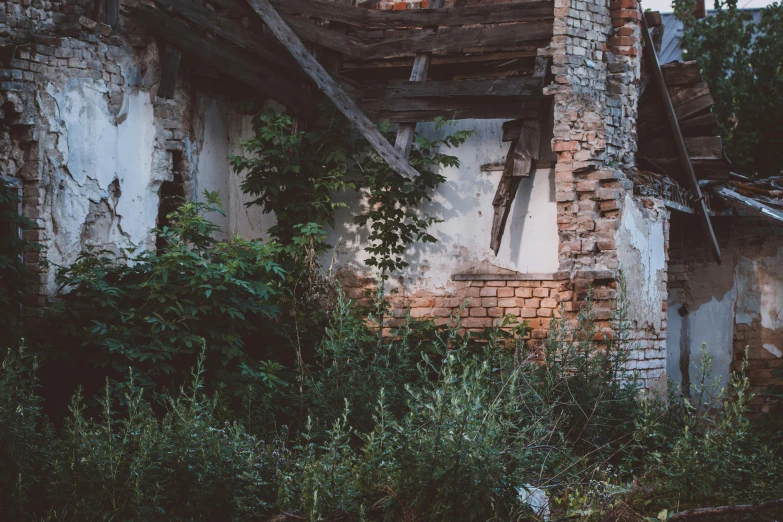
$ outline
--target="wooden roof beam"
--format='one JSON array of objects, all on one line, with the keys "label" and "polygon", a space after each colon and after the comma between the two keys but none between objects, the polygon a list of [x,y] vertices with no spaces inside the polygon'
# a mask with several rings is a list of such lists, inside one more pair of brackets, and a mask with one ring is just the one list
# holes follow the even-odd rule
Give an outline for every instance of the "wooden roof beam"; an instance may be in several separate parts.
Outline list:
[{"label": "wooden roof beam", "polygon": [[684,169],[688,184],[696,199],[695,204],[699,213],[702,226],[706,235],[715,260],[720,264],[721,260],[720,248],[712,226],[707,207],[692,165],[688,153],[679,125],[677,117],[658,59],[647,25],[645,17],[642,17],[641,23],[644,42],[644,54],[651,67],[654,81],[658,89],[661,99],[677,149],[680,161]]},{"label": "wooden roof beam", "polygon": [[248,0],[249,4],[262,19],[281,43],[291,54],[303,70],[330,99],[343,114],[368,141],[383,159],[390,165],[393,170],[404,177],[411,179],[419,175],[383,136],[375,126],[312,55],[293,31],[267,0]]}]

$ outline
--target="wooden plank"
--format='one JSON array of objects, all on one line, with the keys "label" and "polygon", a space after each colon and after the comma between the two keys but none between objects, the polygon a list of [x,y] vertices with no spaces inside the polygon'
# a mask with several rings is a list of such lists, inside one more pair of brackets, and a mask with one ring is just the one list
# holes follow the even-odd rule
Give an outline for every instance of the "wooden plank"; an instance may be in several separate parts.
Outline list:
[{"label": "wooden plank", "polygon": [[263,95],[279,102],[298,114],[312,114],[315,110],[315,100],[297,85],[282,78],[273,71],[240,53],[221,44],[214,39],[206,38],[203,33],[172,17],[159,10],[146,5],[140,5],[135,7],[125,6],[125,14],[166,42],[177,47],[186,54],[191,54],[198,57],[199,62],[208,65],[216,70],[257,90]]},{"label": "wooden plank", "polygon": [[[693,169],[698,179],[723,180],[729,179],[731,166],[723,159],[718,160],[692,160]],[[637,158],[648,161],[656,167],[672,177],[677,178],[682,176],[682,168],[680,159],[676,157],[646,156],[642,153],[638,153]]]},{"label": "wooden plank", "polygon": [[162,98],[171,99],[174,95],[179,67],[182,58],[182,54],[177,48],[172,45],[167,45],[165,49],[161,65],[161,78],[157,92],[157,96]]},{"label": "wooden plank", "polygon": [[192,23],[207,30],[252,53],[262,60],[275,67],[298,80],[306,78],[295,64],[287,51],[274,40],[263,36],[243,27],[238,21],[228,19],[222,15],[187,0],[154,0],[157,4]]},{"label": "wooden plank", "polygon": [[[415,120],[410,122],[401,122],[395,140],[395,149],[400,153],[403,158],[408,159],[415,134],[416,124]],[[409,79],[409,84],[422,84],[426,81],[431,59],[431,52],[424,52],[416,54]],[[436,10],[443,7],[444,0],[431,0],[427,10]],[[380,99],[385,99],[381,96]]]},{"label": "wooden plank", "polygon": [[417,177],[419,173],[409,165],[383,136],[375,126],[359,109],[350,97],[342,90],[338,84],[324,69],[307,50],[302,42],[275,10],[268,0],[248,0],[248,2],[282,44],[286,47],[297,62],[334,104],[369,142],[378,153],[391,167],[394,171],[403,176],[410,179]]},{"label": "wooden plank", "polygon": [[506,25],[466,27],[451,27],[442,29],[434,34],[422,34],[411,37],[395,39],[386,39],[378,43],[368,45],[362,59],[369,60],[398,55],[407,55],[422,52],[448,52],[474,48],[478,48],[482,51],[490,49],[513,49],[528,42],[552,38],[552,22],[531,22]]},{"label": "wooden plank", "polygon": [[364,28],[385,30],[395,28],[441,26],[459,26],[473,24],[502,23],[554,19],[554,0],[526,0],[514,3],[457,7],[433,10],[432,5],[427,9],[414,9],[401,11],[364,9],[338,4],[329,0],[271,0],[273,5],[287,18],[288,13],[322,18]]},{"label": "wooden plank", "polygon": [[[431,66],[440,65],[498,62],[506,62],[528,58],[536,56],[538,46],[546,46],[550,42],[543,40],[539,42],[531,42],[525,49],[509,51],[494,51],[476,54],[468,54],[458,53],[435,55],[431,57]],[[384,60],[362,61],[345,61],[342,66],[342,71],[351,71],[373,69],[405,68],[407,74],[410,63],[410,58],[393,58]]]},{"label": "wooden plank", "polygon": [[496,79],[477,79],[455,80],[429,81],[419,83],[409,82],[388,82],[377,84],[364,84],[360,96],[364,100],[398,98],[446,97],[485,96],[495,96],[538,97],[542,96],[543,83],[540,78],[498,78]]},{"label": "wooden plank", "polygon": [[[696,137],[685,137],[684,139],[687,151],[692,162],[696,160],[723,160],[724,157],[723,152],[722,141],[719,136],[698,136]],[[677,153],[674,141],[670,136],[662,136],[654,139],[644,140],[639,142],[638,154],[652,158],[661,157],[676,157]]]},{"label": "wooden plank", "polygon": [[658,60],[649,32],[645,18],[642,16],[642,34],[644,41],[644,47],[643,51],[652,70],[654,82],[658,88],[662,103],[677,146],[679,158],[683,166],[689,187],[696,197],[696,203],[702,225],[716,261],[721,262],[720,248],[714,233],[706,205],[703,197],[680,130],[678,120]]},{"label": "wooden plank", "polygon": [[430,121],[438,117],[449,119],[480,119],[537,118],[542,100],[520,97],[465,97],[463,98],[438,98],[434,99],[414,98],[391,100],[376,100],[364,102],[360,102],[360,106],[371,120],[378,121],[388,120],[393,122]]},{"label": "wooden plank", "polygon": [[752,214],[772,220],[780,224],[783,223],[783,212],[768,206],[751,198],[746,197],[726,187],[719,186],[715,187],[710,186],[708,190],[728,203],[735,207],[748,212]]},{"label": "wooden plank", "polygon": [[338,33],[312,23],[305,19],[295,16],[289,16],[286,21],[300,39],[332,49],[352,58],[362,60],[372,60],[396,56],[403,56],[426,52],[451,52],[475,48],[482,51],[489,49],[513,49],[525,47],[525,43],[551,39],[552,35],[552,22],[534,22],[505,25],[444,28],[435,33],[423,31],[416,35],[399,38],[387,38],[376,43],[366,43],[354,37]]},{"label": "wooden plank", "polygon": [[696,61],[690,61],[686,62],[674,62],[663,65],[661,67],[667,86],[671,87],[677,85],[685,85],[701,83],[703,80],[701,73]]},{"label": "wooden plank", "polygon": [[653,28],[657,27],[662,25],[662,20],[660,12],[656,11],[645,11],[644,14],[648,27]]},{"label": "wooden plank", "polygon": [[106,23],[113,28],[117,28],[119,24],[119,0],[107,0],[106,5]]},{"label": "wooden plank", "polygon": [[505,167],[495,196],[493,200],[493,222],[491,232],[490,246],[496,255],[498,254],[510,210],[511,204],[515,197],[522,178],[528,177],[535,166],[535,160],[539,158],[540,138],[539,120],[527,120],[522,123],[519,138],[511,143],[507,157]]}]

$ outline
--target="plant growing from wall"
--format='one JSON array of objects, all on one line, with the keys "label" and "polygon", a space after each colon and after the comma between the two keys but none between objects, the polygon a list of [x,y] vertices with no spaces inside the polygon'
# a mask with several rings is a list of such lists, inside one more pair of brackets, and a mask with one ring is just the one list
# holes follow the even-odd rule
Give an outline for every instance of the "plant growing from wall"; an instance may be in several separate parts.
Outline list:
[{"label": "plant growing from wall", "polygon": [[[296,226],[313,223],[323,227],[334,227],[336,210],[347,206],[346,199],[355,190],[366,196],[368,209],[353,219],[358,225],[369,227],[368,265],[378,268],[384,278],[391,272],[408,266],[402,256],[407,247],[414,241],[432,242],[436,239],[425,230],[439,219],[419,209],[422,203],[430,201],[433,190],[446,179],[435,171],[441,166],[458,166],[458,158],[440,152],[442,148],[454,148],[465,142],[470,132],[460,131],[440,139],[431,140],[418,136],[409,161],[422,174],[414,180],[406,180],[394,173],[365,140],[358,135],[341,117],[333,113],[322,119],[327,123],[302,131],[295,127],[293,118],[287,114],[265,111],[256,116],[254,123],[255,136],[242,144],[246,155],[230,157],[234,172],[245,176],[241,184],[242,190],[256,198],[248,204],[263,206],[263,212],[274,213],[278,222],[269,232],[284,245],[290,243],[296,234]],[[380,129],[390,137],[390,126],[382,125]],[[324,243],[316,246],[324,251],[328,246]],[[443,128],[444,122],[440,121],[437,128]]]}]

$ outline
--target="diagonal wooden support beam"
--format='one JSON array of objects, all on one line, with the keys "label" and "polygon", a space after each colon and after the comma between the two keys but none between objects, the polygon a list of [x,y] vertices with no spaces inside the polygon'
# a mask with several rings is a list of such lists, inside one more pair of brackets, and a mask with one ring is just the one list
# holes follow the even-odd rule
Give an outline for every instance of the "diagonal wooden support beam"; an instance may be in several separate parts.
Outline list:
[{"label": "diagonal wooden support beam", "polygon": [[288,50],[304,71],[332,101],[335,105],[367,140],[384,160],[390,165],[393,170],[404,177],[412,179],[420,174],[408,164],[407,159],[401,156],[357,106],[306,48],[302,42],[267,0],[247,0],[250,5],[266,24],[274,35]]},{"label": "diagonal wooden support beam", "polygon": [[[400,124],[396,138],[395,145],[396,150],[406,159],[409,157],[411,148],[415,133],[416,126],[416,122],[405,122]],[[411,82],[425,82],[426,80],[432,54],[431,52],[423,52],[416,55],[409,80]],[[444,0],[431,0],[428,9],[438,9],[442,8],[445,2]]]},{"label": "diagonal wooden support beam", "polygon": [[677,149],[679,158],[686,175],[688,184],[696,199],[695,205],[699,214],[702,226],[708,238],[713,255],[719,264],[721,260],[720,248],[711,223],[707,207],[692,165],[672,102],[648,28],[646,18],[642,17],[641,21],[644,46],[643,53],[652,70],[653,78],[658,90]]},{"label": "diagonal wooden support beam", "polygon": [[523,177],[529,177],[531,172],[535,167],[535,160],[539,158],[540,136],[539,120],[524,120],[521,125],[519,137],[512,141],[508,152],[504,169],[493,203],[494,211],[490,245],[495,254],[498,253],[512,203],[516,195],[520,183]]}]

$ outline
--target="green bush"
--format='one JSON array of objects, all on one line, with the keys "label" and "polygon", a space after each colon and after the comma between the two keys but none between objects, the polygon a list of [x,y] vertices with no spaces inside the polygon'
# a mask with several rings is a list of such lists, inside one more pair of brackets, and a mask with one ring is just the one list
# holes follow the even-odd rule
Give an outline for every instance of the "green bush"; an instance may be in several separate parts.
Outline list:
[{"label": "green bush", "polygon": [[186,202],[168,216],[170,225],[155,231],[162,245],[157,251],[127,252],[127,259],[119,259],[111,251],[87,249],[72,266],[62,267],[58,274],[60,289],[56,302],[48,312],[49,327],[41,344],[56,343],[47,353],[61,363],[85,363],[90,367],[104,367],[113,370],[112,377],[123,379],[129,366],[133,368],[137,384],[148,386],[154,383],[169,385],[192,365],[201,346],[205,343],[214,359],[212,367],[221,369],[236,366],[252,355],[257,360],[268,355],[256,346],[251,354],[245,342],[263,321],[279,316],[277,300],[283,292],[284,272],[276,260],[281,248],[274,242],[247,241],[235,236],[229,241],[217,241],[212,237],[219,228],[205,217],[208,212],[222,212],[216,193],[205,193],[206,202]]},{"label": "green bush", "polygon": [[[208,394],[203,381],[205,350],[187,388],[150,402],[129,378],[120,402],[107,384],[99,400],[102,410],[92,415],[78,392],[56,436],[41,413],[32,360],[9,352],[0,375],[1,490],[7,512],[19,519],[84,520],[331,520],[538,520],[540,516],[522,494],[526,490],[545,496],[552,517],[585,520],[639,520],[691,507],[763,501],[783,496],[781,447],[747,420],[747,379],[735,373],[729,392],[710,385],[708,358],[686,399],[674,389],[660,394],[640,393],[627,363],[631,344],[621,297],[610,336],[598,331],[589,299],[574,321],[553,320],[544,349],[530,349],[522,338],[527,329],[508,317],[479,336],[461,332],[457,316],[451,325],[437,327],[430,321],[412,320],[389,336],[377,335],[382,306],[368,317],[338,295],[326,333],[296,390],[289,390],[290,410],[279,414],[269,407],[270,395],[256,394],[242,405],[224,399],[222,387]],[[273,374],[280,369],[261,367],[257,370]]]}]

